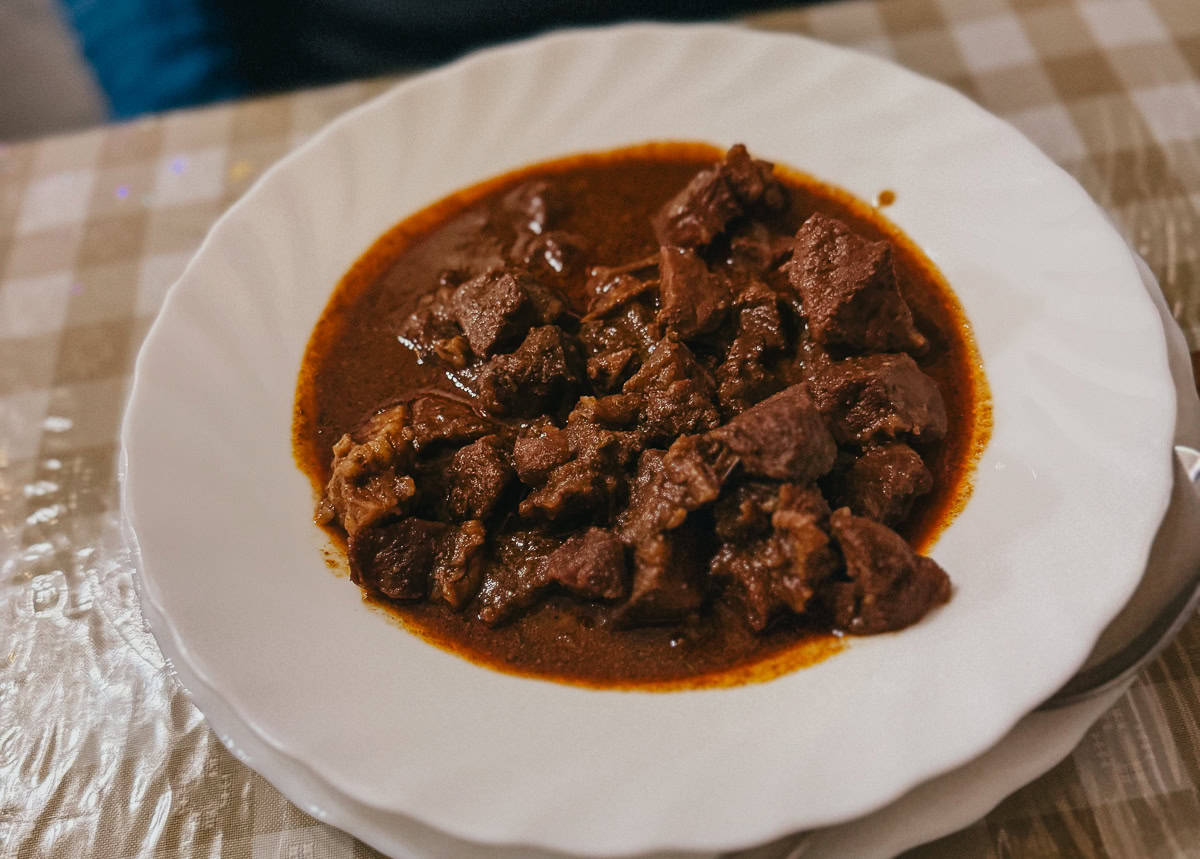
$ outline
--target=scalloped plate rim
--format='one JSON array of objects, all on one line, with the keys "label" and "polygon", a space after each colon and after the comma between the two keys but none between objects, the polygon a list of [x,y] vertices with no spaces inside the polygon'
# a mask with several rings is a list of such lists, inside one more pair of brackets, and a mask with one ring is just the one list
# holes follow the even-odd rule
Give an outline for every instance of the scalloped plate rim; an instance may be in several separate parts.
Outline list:
[{"label": "scalloped plate rim", "polygon": [[[271,182],[291,164],[296,164],[303,153],[310,153],[318,149],[332,135],[356,121],[359,117],[377,110],[381,110],[402,91],[427,85],[430,80],[451,78],[464,66],[498,54],[525,51],[547,41],[578,38],[582,32],[586,36],[597,33],[603,36],[617,31],[646,30],[678,32],[685,29],[691,32],[711,32],[717,29],[730,31],[730,35],[746,35],[752,38],[777,39],[786,38],[800,44],[809,41],[790,37],[783,37],[752,33],[731,28],[717,28],[710,26],[688,27],[684,28],[659,26],[636,25],[632,27],[616,28],[603,30],[569,31],[548,36],[474,55],[450,66],[401,84],[365,104],[360,106],[334,122],[310,142],[271,168],[233,208],[217,222],[183,275],[170,291],[164,306],[163,312],[155,322],[139,357],[133,385],[134,395],[130,398],[131,405],[122,434],[123,450],[131,433],[130,429],[135,412],[134,405],[137,401],[144,369],[143,364],[152,352],[151,346],[156,340],[156,335],[163,330],[162,320],[171,312],[184,283],[188,281],[193,268],[203,259],[214,237],[235,213],[250,206],[261,188]],[[889,797],[897,795],[914,782],[922,780],[936,772],[950,767],[962,760],[961,756],[951,761],[942,761],[936,764],[932,770],[913,774],[907,782],[898,786],[894,785],[874,799],[871,804],[860,809],[857,813],[885,802]],[[140,575],[143,584],[149,586],[141,588],[144,598],[150,598],[161,613],[167,630],[154,629],[157,635],[167,631],[174,639],[176,630],[170,619],[170,613],[163,610],[163,606],[154,593],[153,576],[147,577],[144,571]],[[312,765],[303,753],[295,755],[282,747],[270,737],[262,734],[260,729],[251,720],[245,723],[258,736],[281,753],[302,763],[311,769]],[[137,514],[130,493],[130,484],[123,481],[122,499],[133,531],[136,531]],[[755,838],[768,837],[796,828],[795,822],[785,822]],[[1004,728],[993,739],[998,738],[1024,711],[1012,713],[1010,719],[1005,720]],[[195,670],[196,675],[208,684],[206,673],[189,660],[189,666]],[[676,841],[653,842],[649,846],[678,846]],[[488,840],[487,835],[480,833],[465,833],[470,837],[480,840]],[[179,652],[187,658],[188,648],[180,641]],[[1079,646],[1076,650],[1082,650],[1079,661],[1086,655],[1086,648]],[[736,837],[737,844],[746,843],[742,834]],[[316,769],[313,774],[324,780],[324,776]],[[1136,576],[1130,582],[1130,591],[1136,583]],[[1095,631],[1097,636],[1104,624],[1100,623]],[[1123,600],[1111,609],[1114,614]],[[1035,699],[1027,702],[1030,707],[1037,703]],[[563,846],[549,841],[546,846]],[[211,694],[221,697],[211,686]],[[1040,689],[1032,698],[1042,694]],[[973,751],[982,751],[983,746]],[[375,807],[386,808],[386,804]],[[830,47],[822,45],[822,50]],[[1090,640],[1086,644],[1090,648]],[[797,164],[799,168],[805,165]],[[337,788],[330,782],[331,787]]]}]

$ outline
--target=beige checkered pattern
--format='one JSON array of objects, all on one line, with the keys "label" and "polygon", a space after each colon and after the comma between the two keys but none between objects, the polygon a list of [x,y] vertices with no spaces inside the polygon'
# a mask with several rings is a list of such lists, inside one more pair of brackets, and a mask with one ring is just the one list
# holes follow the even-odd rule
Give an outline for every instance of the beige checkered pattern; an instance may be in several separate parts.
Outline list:
[{"label": "beige checkered pattern", "polygon": [[[164,294],[215,219],[266,167],[330,119],[390,85],[378,80],[170,115],[0,149],[0,600],[0,628],[14,644],[0,648],[0,857],[78,855],[357,856],[373,851],[302,814],[226,752],[180,690],[141,623],[117,529],[115,468],[117,431],[133,358]],[[749,26],[804,33],[880,55],[950,84],[1018,127],[1087,188],[1153,268],[1194,350],[1200,341],[1200,0],[843,0],[752,15]],[[911,853],[915,856],[1178,856],[1200,852],[1200,620],[1195,620],[1065,762],[968,829]]]}]

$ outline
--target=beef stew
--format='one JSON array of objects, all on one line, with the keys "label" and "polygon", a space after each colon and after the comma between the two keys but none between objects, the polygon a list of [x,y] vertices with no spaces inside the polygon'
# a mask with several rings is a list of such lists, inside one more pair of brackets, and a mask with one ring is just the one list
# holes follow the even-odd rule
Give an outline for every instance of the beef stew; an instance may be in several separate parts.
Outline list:
[{"label": "beef stew", "polygon": [[739,144],[725,153],[697,144],[653,144],[530,167],[460,192],[403,222],[377,242],[340,284],[308,344],[297,392],[294,442],[297,458],[320,492],[316,519],[345,543],[352,580],[427,639],[497,668],[592,685],[673,688],[759,680],[836,651],[842,636],[902,629],[951,597],[949,577],[920,553],[966,499],[972,463],[988,437],[987,386],[959,304],[931,264],[873,210],[836,189],[754,158]]}]

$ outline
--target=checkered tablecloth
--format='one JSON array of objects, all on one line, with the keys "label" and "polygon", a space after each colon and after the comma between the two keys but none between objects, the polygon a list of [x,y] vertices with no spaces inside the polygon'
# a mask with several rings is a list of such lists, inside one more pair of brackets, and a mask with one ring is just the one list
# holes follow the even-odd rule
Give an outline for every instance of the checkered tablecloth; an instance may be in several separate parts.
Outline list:
[{"label": "checkered tablecloth", "polygon": [[[387,79],[179,113],[0,148],[0,728],[0,856],[373,856],[369,848],[301,813],[222,748],[174,679],[142,623],[118,529],[116,471],[117,431],[135,353],[166,292],[217,216],[269,165],[333,117],[391,85]],[[955,87],[1017,126],[1086,187],[1152,267],[1194,351],[1200,339],[1200,0],[856,0],[760,13],[745,20],[748,26],[805,33],[887,57]],[[1195,619],[1065,762],[964,831],[914,851],[913,856],[1200,856],[1200,620]]]}]

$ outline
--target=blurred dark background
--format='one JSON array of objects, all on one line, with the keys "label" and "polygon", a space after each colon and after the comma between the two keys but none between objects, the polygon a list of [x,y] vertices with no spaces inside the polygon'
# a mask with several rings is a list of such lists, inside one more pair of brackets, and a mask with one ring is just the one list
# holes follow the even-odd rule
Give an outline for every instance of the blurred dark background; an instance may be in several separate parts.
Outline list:
[{"label": "blurred dark background", "polygon": [[696,20],[725,18],[744,11],[780,5],[778,0],[510,0],[151,0],[0,0],[0,139],[13,139],[229,98],[418,68],[442,62],[475,48],[560,27],[632,20]]}]

